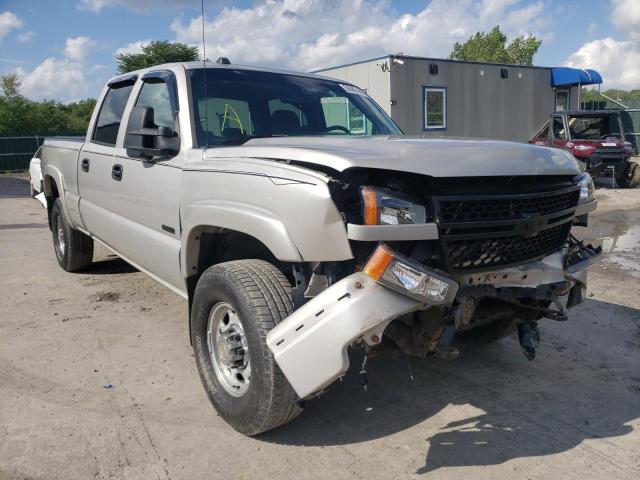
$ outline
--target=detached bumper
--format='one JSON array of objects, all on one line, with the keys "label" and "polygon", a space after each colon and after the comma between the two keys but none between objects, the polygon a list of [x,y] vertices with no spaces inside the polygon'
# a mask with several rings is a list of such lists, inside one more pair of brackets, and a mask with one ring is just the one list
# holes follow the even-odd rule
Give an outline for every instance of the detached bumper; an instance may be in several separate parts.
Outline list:
[{"label": "detached bumper", "polygon": [[304,398],[323,389],[345,373],[349,366],[347,347],[359,338],[371,345],[379,343],[385,328],[393,320],[407,313],[427,307],[424,303],[380,285],[363,273],[354,273],[322,292],[293,313],[268,333],[267,344],[284,374],[300,398]]}]

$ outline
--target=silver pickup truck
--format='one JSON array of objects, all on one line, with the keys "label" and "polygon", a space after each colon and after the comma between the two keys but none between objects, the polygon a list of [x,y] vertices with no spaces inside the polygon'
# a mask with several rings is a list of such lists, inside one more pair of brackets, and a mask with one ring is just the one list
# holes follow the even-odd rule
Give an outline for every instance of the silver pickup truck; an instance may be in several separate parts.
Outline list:
[{"label": "silver pickup truck", "polygon": [[[491,141],[433,140],[407,137],[366,93],[354,85],[314,75],[209,62],[162,65],[113,78],[102,91],[84,141],[47,140],[42,151],[42,172],[55,253],[61,267],[68,272],[90,268],[95,240],[188,301],[190,338],[202,383],[216,410],[234,429],[252,436],[288,422],[300,414],[305,401],[319,394],[349,369],[348,348],[359,362],[388,349],[419,357],[434,355],[453,357],[459,352],[450,342],[458,336],[491,341],[516,332],[526,358],[533,359],[539,339],[539,319],[565,320],[566,310],[584,300],[587,268],[600,253],[571,234],[573,225],[586,225],[588,213],[596,208],[592,181],[568,152],[530,145]],[[360,368],[359,381],[366,384],[366,367]]]}]

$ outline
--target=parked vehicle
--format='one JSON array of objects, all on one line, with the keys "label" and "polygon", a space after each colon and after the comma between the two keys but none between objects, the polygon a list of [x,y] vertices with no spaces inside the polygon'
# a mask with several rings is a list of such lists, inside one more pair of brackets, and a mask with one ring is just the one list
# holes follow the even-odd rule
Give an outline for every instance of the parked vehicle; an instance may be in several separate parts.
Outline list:
[{"label": "parked vehicle", "polygon": [[[314,75],[224,64],[195,62],[160,66],[115,77],[103,88],[84,141],[46,140],[42,153],[44,180],[55,254],[63,270],[74,271],[90,267],[96,240],[188,301],[190,316],[188,326],[196,363],[205,390],[220,415],[238,431],[252,436],[286,423],[299,415],[304,404],[346,373],[349,366],[348,347],[359,347],[364,358],[390,348],[421,357],[435,354],[456,356],[450,340],[457,334],[493,341],[515,330],[527,359],[535,357],[539,319],[566,320],[566,310],[584,300],[588,265],[598,257],[599,251],[572,236],[572,225],[584,225],[596,205],[591,178],[568,152],[506,142],[434,140],[406,137],[380,107],[357,86]],[[358,375],[363,385],[367,380],[364,364]]]},{"label": "parked vehicle", "polygon": [[41,168],[41,162],[40,158],[42,147],[40,147],[36,152],[33,157],[30,161],[29,167],[30,185],[30,189],[31,197],[34,198],[40,193],[43,192],[43,186]]},{"label": "parked vehicle", "polygon": [[621,186],[627,188],[634,188],[640,185],[640,166],[630,159],[636,152],[633,144],[625,138],[623,116],[624,112],[615,110],[602,110],[600,111],[562,111],[553,113],[550,119],[529,142],[533,144],[566,150],[570,152],[583,164],[585,169],[595,178],[604,177],[614,177]]}]

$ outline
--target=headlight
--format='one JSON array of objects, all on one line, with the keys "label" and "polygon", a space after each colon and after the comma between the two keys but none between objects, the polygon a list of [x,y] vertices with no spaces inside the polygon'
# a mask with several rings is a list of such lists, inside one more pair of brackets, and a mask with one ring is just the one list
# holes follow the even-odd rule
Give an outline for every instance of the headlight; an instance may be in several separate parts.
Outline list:
[{"label": "headlight", "polygon": [[593,180],[589,173],[584,172],[579,178],[580,190],[580,198],[579,203],[585,203],[591,201],[595,198],[595,189]]},{"label": "headlight", "polygon": [[452,303],[459,287],[456,281],[407,258],[390,249],[387,245],[380,243],[368,261],[363,271],[377,282],[391,289],[425,302],[438,305],[443,304],[448,305]]},{"label": "headlight", "polygon": [[421,224],[426,223],[426,207],[412,202],[385,190],[372,187],[362,187],[361,192],[363,207],[363,212],[364,224],[369,225],[391,225],[414,224]]}]

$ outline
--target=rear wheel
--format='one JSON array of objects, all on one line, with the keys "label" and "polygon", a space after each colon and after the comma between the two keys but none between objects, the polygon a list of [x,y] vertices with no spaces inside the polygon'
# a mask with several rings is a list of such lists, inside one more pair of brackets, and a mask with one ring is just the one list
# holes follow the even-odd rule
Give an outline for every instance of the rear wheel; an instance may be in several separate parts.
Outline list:
[{"label": "rear wheel", "polygon": [[636,163],[631,162],[628,167],[622,178],[618,179],[618,183],[624,188],[637,188],[640,184],[640,165]]},{"label": "rear wheel", "polygon": [[92,238],[72,228],[67,221],[62,206],[61,201],[58,197],[54,203],[51,214],[51,226],[54,248],[59,265],[66,271],[71,272],[81,270],[88,267],[92,263],[94,243]]},{"label": "rear wheel", "polygon": [[292,420],[301,413],[297,396],[277,365],[266,343],[266,336],[273,327],[288,316],[293,309],[290,284],[281,272],[274,266],[262,260],[239,260],[215,265],[206,270],[199,280],[194,295],[191,316],[191,338],[200,377],[211,402],[222,418],[238,431],[246,435],[256,435],[277,427]]}]

